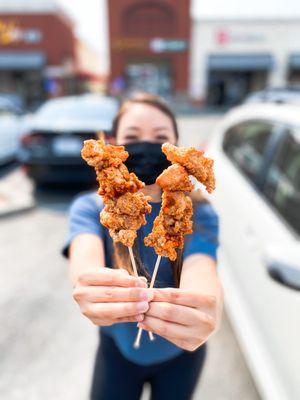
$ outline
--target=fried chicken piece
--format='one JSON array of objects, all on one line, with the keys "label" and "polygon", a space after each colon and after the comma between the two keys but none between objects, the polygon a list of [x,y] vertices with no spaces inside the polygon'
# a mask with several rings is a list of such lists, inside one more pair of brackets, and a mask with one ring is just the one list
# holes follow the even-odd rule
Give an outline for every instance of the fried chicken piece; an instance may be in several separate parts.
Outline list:
[{"label": "fried chicken piece", "polygon": [[193,187],[194,187],[189,178],[189,176],[185,168],[178,164],[173,164],[162,172],[156,180],[157,185],[159,185],[163,190],[176,191],[184,191],[188,192],[192,191]]},{"label": "fried chicken piece", "polygon": [[117,167],[129,157],[128,153],[123,146],[117,146],[106,144],[103,139],[96,140],[92,139],[84,141],[84,146],[81,152],[82,158],[86,161],[88,165],[95,167],[99,169],[110,167]]},{"label": "fried chicken piece", "polygon": [[102,224],[106,227],[110,229],[119,230],[123,229],[127,230],[128,229],[132,229],[136,230],[146,223],[145,214],[139,214],[135,216],[129,216],[125,214],[116,214],[112,212],[107,211],[106,207],[100,212],[100,220]]},{"label": "fried chicken piece", "polygon": [[109,232],[114,242],[120,242],[124,245],[128,247],[132,247],[137,236],[136,230],[121,230],[117,231],[117,230],[110,229]]},{"label": "fried chicken piece", "polygon": [[128,168],[123,164],[121,164],[117,167],[111,167],[105,168],[100,170],[96,169],[97,179],[99,183],[100,187],[98,193],[102,196],[110,198],[114,198],[123,194],[129,191],[133,193],[144,187],[144,183],[140,181],[134,173],[129,173]]},{"label": "fried chicken piece", "polygon": [[196,149],[192,147],[188,148],[180,148],[173,145],[169,143],[164,143],[162,146],[162,150],[167,157],[168,160],[174,164],[178,163],[184,167],[190,175],[192,175],[200,182],[205,186],[209,194],[215,189],[215,178],[213,169],[214,161],[211,159],[204,156],[204,152]]},{"label": "fried chicken piece", "polygon": [[191,199],[182,192],[180,191],[173,192],[165,191],[162,196],[162,206],[158,217],[155,219],[152,231],[144,240],[145,245],[148,246],[154,247],[155,251],[157,254],[168,258],[173,261],[177,258],[176,248],[183,248],[184,242],[184,235],[192,233],[192,220],[191,220],[193,212]]},{"label": "fried chicken piece", "polygon": [[115,199],[108,199],[106,203],[106,207],[107,211],[112,212],[118,214],[123,214],[133,216],[137,216],[135,215],[150,213],[152,208],[148,202],[151,200],[151,196],[146,196],[142,193],[132,193],[128,192],[123,195]]}]

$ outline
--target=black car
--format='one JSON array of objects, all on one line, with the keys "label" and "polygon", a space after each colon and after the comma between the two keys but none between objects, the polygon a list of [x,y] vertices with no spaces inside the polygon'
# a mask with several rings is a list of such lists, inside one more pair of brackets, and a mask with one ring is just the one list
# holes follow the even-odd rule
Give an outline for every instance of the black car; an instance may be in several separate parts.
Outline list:
[{"label": "black car", "polygon": [[110,134],[113,119],[118,109],[118,103],[115,99],[98,95],[89,94],[77,96],[64,97],[47,101],[34,115],[30,123],[30,132],[22,137],[18,158],[20,162],[25,168],[28,174],[37,184],[52,183],[89,183],[95,180],[94,173],[81,158],[80,153],[84,140],[96,137],[98,132],[103,131],[106,135]]}]

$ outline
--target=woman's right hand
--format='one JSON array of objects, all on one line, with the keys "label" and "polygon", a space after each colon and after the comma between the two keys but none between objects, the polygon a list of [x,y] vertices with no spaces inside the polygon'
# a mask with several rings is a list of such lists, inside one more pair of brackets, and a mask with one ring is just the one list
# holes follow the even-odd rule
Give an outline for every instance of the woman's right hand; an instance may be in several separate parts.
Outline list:
[{"label": "woman's right hand", "polygon": [[80,307],[81,313],[93,322],[96,326],[107,326],[121,322],[141,322],[144,318],[144,313],[148,311],[149,307],[149,302],[153,297],[153,293],[147,289],[147,284],[143,277],[136,278],[132,276],[125,270],[121,269],[99,268],[99,270],[93,270],[82,273],[78,278],[77,283],[73,290],[73,297]]}]

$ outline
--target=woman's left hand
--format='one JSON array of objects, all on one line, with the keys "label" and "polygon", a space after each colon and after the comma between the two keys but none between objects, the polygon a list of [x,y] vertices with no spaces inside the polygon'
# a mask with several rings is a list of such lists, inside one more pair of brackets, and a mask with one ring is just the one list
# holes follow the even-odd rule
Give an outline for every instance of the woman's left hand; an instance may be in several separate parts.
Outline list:
[{"label": "woman's left hand", "polygon": [[218,329],[220,323],[222,308],[222,301],[217,301],[217,297],[202,294],[193,290],[181,289],[167,288],[165,289],[154,289],[154,297],[149,309],[146,313],[143,322],[139,323],[138,326],[148,331],[158,334],[184,350],[193,351],[206,342],[210,335]]}]

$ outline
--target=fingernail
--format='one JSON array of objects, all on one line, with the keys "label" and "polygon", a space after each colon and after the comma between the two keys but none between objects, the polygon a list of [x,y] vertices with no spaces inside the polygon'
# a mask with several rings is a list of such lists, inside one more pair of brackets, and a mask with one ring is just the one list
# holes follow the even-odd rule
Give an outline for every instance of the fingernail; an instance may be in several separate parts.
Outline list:
[{"label": "fingernail", "polygon": [[149,307],[148,302],[144,302],[146,301],[142,302],[139,302],[137,305],[137,310],[140,312],[145,312],[147,311]]},{"label": "fingernail", "polygon": [[148,282],[147,278],[143,276],[139,276],[140,280],[141,279],[147,283]]},{"label": "fingernail", "polygon": [[152,292],[148,290],[145,290],[140,293],[140,299],[148,302],[153,299],[153,294]]},{"label": "fingernail", "polygon": [[135,316],[136,321],[143,321],[144,317],[144,315],[143,314],[139,314]]}]

